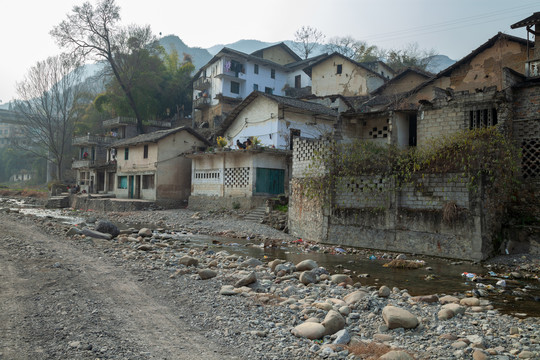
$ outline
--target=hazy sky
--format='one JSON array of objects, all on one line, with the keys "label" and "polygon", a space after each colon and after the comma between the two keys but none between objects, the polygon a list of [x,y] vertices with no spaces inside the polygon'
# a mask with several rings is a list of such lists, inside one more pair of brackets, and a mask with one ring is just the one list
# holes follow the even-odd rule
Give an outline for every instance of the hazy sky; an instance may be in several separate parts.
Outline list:
[{"label": "hazy sky", "polygon": [[[457,61],[499,32],[503,32],[525,38],[525,29],[511,30],[510,25],[540,10],[540,0],[380,0],[376,1],[352,0],[286,0],[260,1],[254,0],[152,1],[116,0],[120,6],[123,24],[149,24],[155,34],[179,36],[187,45],[206,48],[218,44],[231,43],[241,39],[254,39],[271,42],[293,39],[295,31],[302,25],[309,25],[322,31],[328,37],[350,35],[355,38],[383,48],[401,48],[412,42],[417,42],[421,49],[432,49]],[[0,54],[0,99],[5,103],[16,97],[15,84],[23,79],[29,68],[39,61],[61,52],[49,35],[49,31],[67,16],[74,5],[83,4],[83,0],[3,0],[0,6],[0,29],[2,50]]]}]

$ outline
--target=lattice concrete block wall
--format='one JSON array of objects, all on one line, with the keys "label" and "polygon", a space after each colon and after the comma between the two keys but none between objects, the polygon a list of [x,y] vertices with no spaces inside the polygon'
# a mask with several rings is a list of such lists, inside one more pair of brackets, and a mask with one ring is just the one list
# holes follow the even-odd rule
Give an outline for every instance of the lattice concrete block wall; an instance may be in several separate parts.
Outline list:
[{"label": "lattice concrete block wall", "polygon": [[362,177],[348,178],[344,178],[339,180],[336,185],[336,191],[335,202],[339,207],[348,208],[379,207],[383,207],[387,206],[391,192],[390,180],[379,176],[360,176]]},{"label": "lattice concrete block wall", "polygon": [[515,118],[513,122],[513,138],[515,143],[522,151],[521,165],[522,169],[522,174],[525,179],[536,180],[540,180],[540,86],[520,89],[515,94],[514,114]]},{"label": "lattice concrete block wall", "polygon": [[468,187],[468,179],[462,179],[462,181],[454,179],[457,175],[451,174],[428,174],[415,180],[415,184],[406,186],[402,188],[399,194],[399,206],[414,209],[441,209],[446,202],[455,201],[457,205],[463,208],[469,208],[469,203],[470,191]]},{"label": "lattice concrete block wall", "polygon": [[223,169],[205,169],[203,170],[195,170],[192,178],[193,184],[221,184],[223,177]]},{"label": "lattice concrete block wall", "polygon": [[[330,145],[330,140],[318,140],[295,138],[293,146],[293,155],[292,178],[298,178],[305,177],[307,173],[314,176],[314,169],[310,168],[310,164],[312,164],[313,159],[316,155],[321,153],[324,149]],[[320,174],[324,173],[324,169],[321,168],[316,170]]]},{"label": "lattice concrete block wall", "polygon": [[233,188],[246,187],[251,184],[250,176],[251,168],[249,167],[242,167],[238,168],[225,168],[224,181],[225,187]]}]

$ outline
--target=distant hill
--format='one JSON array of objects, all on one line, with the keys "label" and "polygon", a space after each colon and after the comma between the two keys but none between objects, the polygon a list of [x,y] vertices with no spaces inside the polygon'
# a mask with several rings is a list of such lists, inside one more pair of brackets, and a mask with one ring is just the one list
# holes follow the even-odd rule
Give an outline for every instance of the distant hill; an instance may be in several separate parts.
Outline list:
[{"label": "distant hill", "polygon": [[191,56],[196,69],[198,69],[207,63],[211,59],[214,54],[212,54],[206,49],[198,47],[190,47],[185,44],[178,36],[174,35],[167,35],[159,40],[160,43],[165,49],[168,53],[175,49],[178,53],[180,55],[180,59],[182,59],[182,55],[185,53]]},{"label": "distant hill", "polygon": [[444,55],[435,55],[431,57],[431,60],[426,70],[436,74],[454,64],[456,61],[449,58],[448,56]]}]

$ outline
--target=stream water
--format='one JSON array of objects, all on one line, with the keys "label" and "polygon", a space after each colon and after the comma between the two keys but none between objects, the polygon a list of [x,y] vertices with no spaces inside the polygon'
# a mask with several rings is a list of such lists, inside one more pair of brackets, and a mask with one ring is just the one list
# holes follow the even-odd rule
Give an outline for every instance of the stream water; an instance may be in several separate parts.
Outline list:
[{"label": "stream water", "polygon": [[[265,248],[246,239],[235,239],[211,236],[188,234],[190,235],[177,235],[180,241],[187,241],[194,247],[205,246],[214,251],[226,250],[231,253],[257,258],[261,260],[285,259],[295,264],[305,259],[312,259],[331,273],[349,273],[355,281],[359,281],[364,285],[396,287],[407,290],[413,296],[417,295],[466,293],[480,288],[496,308],[502,312],[521,317],[527,316],[540,317],[540,279],[524,280],[509,280],[503,273],[489,278],[489,269],[479,264],[417,255],[413,258],[425,261],[425,267],[417,269],[401,269],[382,267],[389,260],[379,259],[370,259],[363,255],[355,255],[340,253],[323,253],[315,251],[307,252],[300,247],[288,244],[275,248]],[[11,203],[22,213],[57,218],[68,224],[82,223],[84,219],[76,216],[77,212],[29,207],[25,207],[23,203]],[[484,279],[474,282],[463,273],[475,273]],[[500,280],[505,280],[506,287],[495,285]],[[489,287],[493,290],[486,291]]]}]

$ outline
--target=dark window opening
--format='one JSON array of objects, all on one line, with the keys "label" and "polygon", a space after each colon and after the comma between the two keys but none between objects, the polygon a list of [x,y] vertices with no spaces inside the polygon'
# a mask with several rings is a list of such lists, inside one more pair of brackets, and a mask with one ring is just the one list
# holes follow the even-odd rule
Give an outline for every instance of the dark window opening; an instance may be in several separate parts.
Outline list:
[{"label": "dark window opening", "polygon": [[293,150],[293,141],[295,137],[300,137],[301,135],[301,130],[297,129],[290,129],[290,142],[289,147],[290,145],[290,150]]},{"label": "dark window opening", "polygon": [[342,64],[338,64],[337,66],[336,73],[337,74],[342,74]]},{"label": "dark window opening", "polygon": [[271,78],[274,79],[275,79],[275,69],[271,69]]},{"label": "dark window opening", "polygon": [[129,148],[126,147],[124,153],[124,160],[128,160],[129,158]]},{"label": "dark window opening", "polygon": [[497,116],[497,112],[495,108],[488,109],[474,110],[469,111],[469,130],[475,129],[484,128],[497,125],[498,121]]},{"label": "dark window opening", "polygon": [[147,159],[148,157],[148,145],[144,145],[143,152],[143,158]]},{"label": "dark window opening", "polygon": [[296,89],[300,89],[301,87],[301,75],[297,75],[296,77],[295,75],[295,87]]},{"label": "dark window opening", "polygon": [[230,92],[235,94],[239,94],[240,90],[240,84],[238,82],[232,81],[231,80],[230,91]]},{"label": "dark window opening", "polygon": [[253,84],[253,91],[258,91],[259,89],[258,84]]},{"label": "dark window opening", "polygon": [[259,66],[258,64],[254,64],[254,74],[259,74]]},{"label": "dark window opening", "polygon": [[265,93],[269,94],[273,94],[273,89],[269,87],[265,87]]}]

